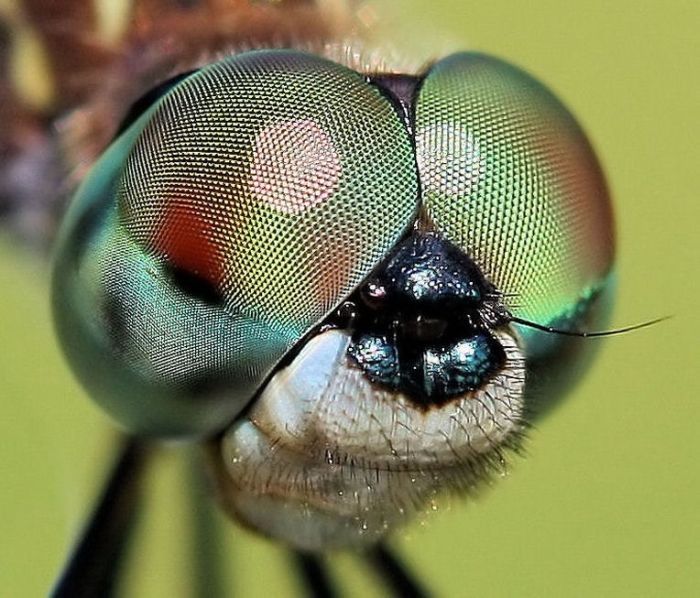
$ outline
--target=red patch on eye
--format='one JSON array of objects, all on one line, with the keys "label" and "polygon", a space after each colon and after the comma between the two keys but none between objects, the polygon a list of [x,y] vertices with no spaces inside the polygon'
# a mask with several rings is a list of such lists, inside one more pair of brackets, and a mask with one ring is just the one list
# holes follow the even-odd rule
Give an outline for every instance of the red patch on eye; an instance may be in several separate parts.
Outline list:
[{"label": "red patch on eye", "polygon": [[154,248],[160,253],[174,266],[205,279],[220,289],[224,275],[223,262],[219,245],[215,235],[215,225],[207,215],[197,211],[193,205],[172,200],[164,213],[162,221],[158,224],[153,239]]}]

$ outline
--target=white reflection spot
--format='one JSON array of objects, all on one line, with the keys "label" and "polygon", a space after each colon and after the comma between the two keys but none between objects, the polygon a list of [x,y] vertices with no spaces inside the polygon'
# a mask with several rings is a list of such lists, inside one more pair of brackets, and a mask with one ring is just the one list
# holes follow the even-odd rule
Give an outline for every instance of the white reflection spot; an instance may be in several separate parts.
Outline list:
[{"label": "white reflection spot", "polygon": [[332,139],[315,121],[301,119],[272,123],[261,130],[255,138],[250,175],[250,189],[255,199],[285,213],[297,213],[325,202],[334,194],[338,186],[342,169],[341,161]]},{"label": "white reflection spot", "polygon": [[421,180],[425,190],[455,197],[465,197],[474,190],[485,173],[486,161],[481,152],[479,141],[462,124],[449,122],[433,124],[422,129],[417,133],[418,163],[421,174]]}]

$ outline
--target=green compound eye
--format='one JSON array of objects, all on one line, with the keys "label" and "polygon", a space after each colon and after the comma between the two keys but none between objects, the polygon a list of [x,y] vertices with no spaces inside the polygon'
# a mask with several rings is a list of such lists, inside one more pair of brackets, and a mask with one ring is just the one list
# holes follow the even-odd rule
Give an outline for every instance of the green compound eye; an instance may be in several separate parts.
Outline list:
[{"label": "green compound eye", "polygon": [[415,159],[409,135],[389,101],[359,74],[323,59],[293,51],[260,51],[239,55],[209,66],[182,81],[126,131],[98,163],[78,194],[63,230],[54,277],[54,311],[60,338],[74,368],[93,396],[122,424],[136,433],[173,436],[200,435],[222,428],[244,407],[283,355],[361,283],[414,221],[419,198]]},{"label": "green compound eye", "polygon": [[[432,67],[422,85],[416,104],[416,149],[423,194],[423,224],[438,231],[472,257],[504,297],[514,315],[542,324],[573,328],[580,324],[585,312],[609,282],[614,252],[613,217],[603,174],[586,137],[569,112],[545,87],[521,70],[495,58],[474,53],[453,54]],[[523,329],[528,355],[535,357],[554,348],[543,333]]]}]

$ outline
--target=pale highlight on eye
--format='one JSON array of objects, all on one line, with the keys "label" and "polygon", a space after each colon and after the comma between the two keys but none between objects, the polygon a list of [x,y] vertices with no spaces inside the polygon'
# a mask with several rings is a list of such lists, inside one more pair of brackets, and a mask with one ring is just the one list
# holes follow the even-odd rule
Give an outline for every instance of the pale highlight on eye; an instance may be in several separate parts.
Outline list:
[{"label": "pale highlight on eye", "polygon": [[[461,124],[448,122],[432,124],[419,130],[417,134],[417,158],[420,170],[423,174],[421,179],[425,190],[428,192],[437,190],[441,193],[453,197],[463,197],[469,195],[477,186],[485,173],[486,161],[482,153],[478,139]],[[460,176],[452,176],[455,171],[460,172]]]},{"label": "pale highlight on eye", "polygon": [[290,120],[270,124],[259,132],[254,143],[249,185],[254,199],[284,213],[295,214],[326,202],[337,191],[342,171],[342,164],[332,139],[316,122],[309,120]]}]

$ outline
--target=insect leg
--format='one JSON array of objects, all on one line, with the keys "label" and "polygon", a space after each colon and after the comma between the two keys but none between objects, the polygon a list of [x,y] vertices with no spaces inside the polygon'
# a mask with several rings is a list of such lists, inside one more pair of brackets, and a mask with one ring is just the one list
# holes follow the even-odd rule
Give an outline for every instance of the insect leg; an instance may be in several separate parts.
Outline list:
[{"label": "insect leg", "polygon": [[333,583],[325,566],[320,557],[306,553],[300,552],[294,552],[293,554],[299,575],[307,590],[305,594],[317,598],[330,598],[338,594],[333,587]]},{"label": "insect leg", "polygon": [[384,544],[379,544],[367,552],[365,556],[369,563],[376,571],[383,580],[393,596],[404,598],[422,598],[430,595],[415,578],[412,574]]},{"label": "insect leg", "polygon": [[76,544],[74,551],[61,573],[51,593],[53,598],[82,598],[112,596],[116,588],[121,565],[128,550],[129,541],[140,503],[142,483],[149,450],[142,440],[127,436],[121,443],[120,452],[92,515]]}]

